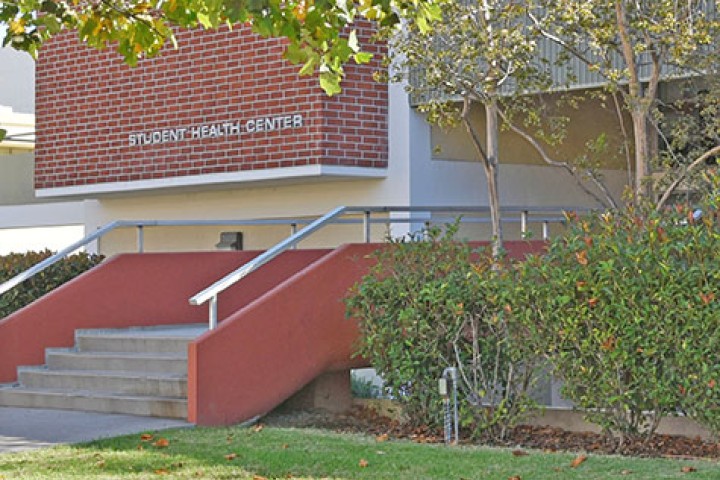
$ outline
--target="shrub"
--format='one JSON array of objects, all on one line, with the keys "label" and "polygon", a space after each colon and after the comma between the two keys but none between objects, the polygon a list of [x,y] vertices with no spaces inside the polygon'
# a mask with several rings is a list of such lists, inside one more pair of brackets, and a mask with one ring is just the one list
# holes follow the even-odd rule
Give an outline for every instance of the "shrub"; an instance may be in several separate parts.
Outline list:
[{"label": "shrub", "polygon": [[[77,253],[60,261],[26,281],[0,296],[0,319],[25,306],[57,287],[96,265],[102,261],[102,256],[83,253]],[[41,252],[13,253],[0,257],[0,283],[7,281],[22,272],[52,255],[52,251],[46,250]]]},{"label": "shrub", "polygon": [[514,338],[519,332],[506,322],[506,317],[499,305],[504,305],[502,293],[496,288],[505,271],[493,271],[486,252],[473,254],[469,245],[452,240],[457,227],[451,227],[443,236],[439,230],[431,230],[427,241],[394,242],[376,253],[377,264],[362,281],[356,285],[347,301],[348,313],[359,320],[362,341],[358,353],[371,360],[372,365],[384,379],[390,394],[402,402],[408,419],[415,424],[442,425],[442,399],[438,392],[438,380],[446,367],[457,367],[460,374],[461,414],[463,426],[470,428],[476,436],[503,437],[508,428],[521,418],[532,404],[527,393],[532,383],[535,370],[525,342]]},{"label": "shrub", "polygon": [[381,388],[370,379],[361,376],[353,373],[351,375],[351,392],[354,398],[367,399],[372,399],[381,398],[382,396]]},{"label": "shrub", "polygon": [[516,281],[508,295],[511,300],[508,309],[516,321],[523,323],[536,343],[537,351],[547,357],[554,367],[554,372],[564,383],[563,394],[586,412],[586,417],[621,438],[650,436],[655,430],[662,415],[685,412],[717,432],[720,425],[720,324],[720,228],[717,204],[704,205],[702,219],[696,219],[688,206],[661,212],[630,207],[623,211],[570,219],[570,228],[566,234],[552,242],[546,256],[533,258],[519,266]]}]

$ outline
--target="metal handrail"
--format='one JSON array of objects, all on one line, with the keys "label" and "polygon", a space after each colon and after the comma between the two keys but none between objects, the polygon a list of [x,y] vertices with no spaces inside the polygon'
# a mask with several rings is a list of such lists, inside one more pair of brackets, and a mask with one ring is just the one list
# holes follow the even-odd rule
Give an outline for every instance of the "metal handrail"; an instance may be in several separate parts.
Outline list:
[{"label": "metal handrail", "polygon": [[56,263],[80,248],[101,237],[120,226],[125,222],[117,221],[106,225],[95,232],[74,243],[10,279],[0,285],[0,296],[24,281],[29,279]]},{"label": "metal handrail", "polygon": [[[312,217],[294,218],[228,220],[146,220],[132,221],[122,220],[109,223],[83,238],[1,284],[0,285],[0,296],[81,248],[119,228],[135,227],[138,231],[137,240],[138,252],[144,252],[144,227],[192,226],[269,226],[286,225],[291,227],[291,235],[271,248],[240,267],[189,299],[192,305],[198,305],[210,301],[209,326],[214,329],[217,325],[217,297],[223,291],[263,265],[325,226],[331,224],[363,224],[365,242],[370,242],[370,225],[378,223],[388,224],[395,223],[413,223],[428,222],[430,218],[390,218],[372,219],[371,214],[393,213],[397,212],[410,213],[443,213],[448,214],[475,213],[489,214],[489,207],[422,206],[378,207],[353,207],[341,206],[312,221]],[[542,223],[543,240],[549,237],[549,223],[560,221],[563,217],[546,215],[538,217],[532,214],[549,214],[567,211],[584,211],[575,207],[544,206],[531,208],[525,207],[501,207],[501,214],[519,214],[518,218],[503,218],[502,222],[519,222],[524,236],[529,222]],[[362,218],[343,219],[338,217],[350,214],[363,214]],[[464,220],[471,223],[484,222],[487,220],[467,218]],[[306,225],[303,229],[297,230],[298,225]]]},{"label": "metal handrail", "polygon": [[[137,240],[138,252],[142,253],[144,249],[144,227],[165,227],[172,226],[176,227],[189,226],[267,226],[286,225],[294,228],[299,224],[305,224],[311,220],[294,218],[292,219],[257,219],[235,220],[148,220],[130,221],[124,220],[114,221],[103,226],[97,230],[15,276],[0,285],[0,296],[70,255],[73,252],[101,238],[114,230],[121,228],[134,227],[138,229],[138,236]],[[357,223],[359,220],[346,220],[341,223]]]},{"label": "metal handrail", "polygon": [[[489,213],[489,207],[440,207],[436,206],[424,207],[420,206],[404,207],[355,207],[339,206],[288,237],[266,251],[225,276],[189,299],[189,303],[196,306],[209,302],[209,326],[211,330],[217,328],[218,318],[218,298],[219,294],[265,264],[269,262],[318,230],[329,224],[336,222],[338,217],[347,214],[364,214],[365,241],[369,242],[369,229],[371,222],[370,213],[392,213],[396,212],[413,213]],[[577,211],[577,208],[552,207],[538,207],[530,209],[526,207],[503,207],[500,213],[519,213],[522,233],[526,232],[530,212],[542,213],[564,211]],[[548,232],[546,220],[543,220],[543,237],[547,236]],[[382,219],[382,223],[393,223],[395,219]],[[421,219],[409,219],[416,222]],[[397,219],[403,221],[408,219]]]}]

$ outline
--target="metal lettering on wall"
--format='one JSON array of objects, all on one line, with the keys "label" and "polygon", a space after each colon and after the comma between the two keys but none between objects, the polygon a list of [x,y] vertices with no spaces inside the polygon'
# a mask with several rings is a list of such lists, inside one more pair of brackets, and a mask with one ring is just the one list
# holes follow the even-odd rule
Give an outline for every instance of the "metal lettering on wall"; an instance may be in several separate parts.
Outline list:
[{"label": "metal lettering on wall", "polygon": [[303,127],[303,116],[298,114],[280,116],[255,118],[242,122],[227,122],[195,126],[184,128],[166,129],[137,133],[132,133],[128,135],[129,146],[140,146],[209,138],[217,138],[233,136],[239,136],[244,133],[251,133],[266,132]]}]

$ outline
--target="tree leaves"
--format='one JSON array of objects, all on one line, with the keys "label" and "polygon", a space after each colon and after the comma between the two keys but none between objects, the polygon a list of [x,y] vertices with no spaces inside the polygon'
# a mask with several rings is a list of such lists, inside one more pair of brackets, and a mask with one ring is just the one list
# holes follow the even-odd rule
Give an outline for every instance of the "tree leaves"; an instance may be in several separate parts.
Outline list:
[{"label": "tree leaves", "polygon": [[[167,43],[176,45],[174,28],[193,28],[216,29],[222,26],[249,23],[257,34],[267,37],[285,37],[290,53],[286,55],[291,61],[305,65],[302,74],[320,73],[320,85],[330,94],[338,93],[340,83],[344,75],[344,65],[349,61],[366,63],[370,54],[362,53],[355,26],[355,17],[364,15],[379,22],[398,21],[393,12],[393,2],[385,0],[367,0],[360,4],[353,2],[314,2],[310,0],[292,0],[285,2],[262,0],[239,1],[229,0],[162,0],[152,5],[143,0],[130,0],[126,2],[72,2],[44,0],[19,0],[0,3],[0,23],[8,26],[2,43],[36,56],[40,46],[52,36],[64,29],[76,30],[81,41],[90,46],[102,49],[113,46],[129,65],[136,65],[139,59],[158,55]],[[436,0],[419,0],[418,18],[427,23],[436,15],[437,9],[431,5]]]}]

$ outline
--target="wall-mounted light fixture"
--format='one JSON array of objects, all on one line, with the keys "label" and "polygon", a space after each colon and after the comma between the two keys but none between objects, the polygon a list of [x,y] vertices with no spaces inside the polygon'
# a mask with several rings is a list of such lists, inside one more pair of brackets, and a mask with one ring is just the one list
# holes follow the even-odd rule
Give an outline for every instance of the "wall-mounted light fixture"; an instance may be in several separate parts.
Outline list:
[{"label": "wall-mounted light fixture", "polygon": [[222,232],[220,235],[220,242],[215,245],[218,250],[243,250],[243,232]]}]

